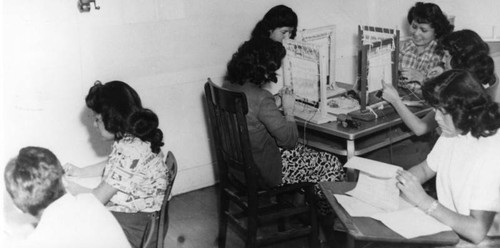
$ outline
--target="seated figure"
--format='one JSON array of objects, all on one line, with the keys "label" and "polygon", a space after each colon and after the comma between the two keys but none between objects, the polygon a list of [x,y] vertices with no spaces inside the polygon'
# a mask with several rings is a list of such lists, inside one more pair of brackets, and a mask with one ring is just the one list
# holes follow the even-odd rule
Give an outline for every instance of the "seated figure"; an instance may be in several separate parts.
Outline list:
[{"label": "seated figure", "polygon": [[39,221],[35,229],[26,240],[18,241],[11,245],[15,247],[92,247],[126,248],[130,246],[120,225],[114,217],[93,194],[83,194],[74,196],[67,193],[63,184],[64,171],[56,156],[50,150],[39,147],[26,147],[21,149],[17,157],[9,162],[6,167],[4,173],[6,188],[14,203],[21,211],[31,214]]}]

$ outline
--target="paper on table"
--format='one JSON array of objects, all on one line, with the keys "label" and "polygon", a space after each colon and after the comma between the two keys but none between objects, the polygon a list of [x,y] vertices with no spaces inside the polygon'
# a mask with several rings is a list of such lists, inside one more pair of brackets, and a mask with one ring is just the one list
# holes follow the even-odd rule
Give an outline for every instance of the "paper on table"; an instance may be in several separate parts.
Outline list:
[{"label": "paper on table", "polygon": [[356,198],[349,196],[345,195],[335,194],[335,198],[344,209],[348,212],[350,216],[355,217],[370,217],[375,214],[378,213],[385,212],[383,209],[377,208],[362,201]]},{"label": "paper on table", "polygon": [[388,211],[394,211],[399,209],[399,190],[396,186],[396,171],[402,169],[400,167],[376,161],[358,157],[352,157],[345,165],[344,167],[356,169],[360,170],[358,181],[354,189],[346,193],[375,207]]},{"label": "paper on table", "polygon": [[[371,217],[376,214],[381,213],[385,213],[389,212],[379,208],[375,207],[365,202],[353,197],[345,195],[335,194],[334,195],[339,204],[348,212],[350,216],[355,217]],[[401,197],[399,197],[399,210],[410,208],[414,207],[411,205]]]},{"label": "paper on table", "polygon": [[452,229],[415,207],[414,207],[396,211],[387,213],[378,213],[372,216],[371,217],[380,221],[388,227],[402,236],[408,239],[414,238],[420,236],[430,235],[444,231],[451,231]]}]

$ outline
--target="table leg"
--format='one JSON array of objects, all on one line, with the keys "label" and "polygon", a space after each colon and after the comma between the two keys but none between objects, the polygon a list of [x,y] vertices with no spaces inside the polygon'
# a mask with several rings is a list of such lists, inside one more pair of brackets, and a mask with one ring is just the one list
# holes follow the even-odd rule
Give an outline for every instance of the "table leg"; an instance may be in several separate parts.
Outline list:
[{"label": "table leg", "polygon": [[[354,140],[347,140],[347,160],[348,160],[354,156],[355,148]],[[348,168],[347,171],[347,180],[350,181],[357,181],[357,175],[356,170]]]}]

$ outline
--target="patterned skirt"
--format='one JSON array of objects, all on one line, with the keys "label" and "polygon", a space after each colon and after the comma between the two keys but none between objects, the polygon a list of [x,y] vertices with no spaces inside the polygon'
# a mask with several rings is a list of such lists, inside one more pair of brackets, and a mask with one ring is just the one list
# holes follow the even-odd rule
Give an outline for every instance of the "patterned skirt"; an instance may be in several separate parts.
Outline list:
[{"label": "patterned skirt", "polygon": [[346,175],[344,168],[336,156],[330,153],[316,150],[299,143],[294,149],[280,149],[282,161],[282,184],[291,184],[303,182],[308,182],[315,183],[315,192],[318,197],[319,214],[326,215],[331,213],[331,209],[325,197],[316,183],[327,181],[345,181]]}]

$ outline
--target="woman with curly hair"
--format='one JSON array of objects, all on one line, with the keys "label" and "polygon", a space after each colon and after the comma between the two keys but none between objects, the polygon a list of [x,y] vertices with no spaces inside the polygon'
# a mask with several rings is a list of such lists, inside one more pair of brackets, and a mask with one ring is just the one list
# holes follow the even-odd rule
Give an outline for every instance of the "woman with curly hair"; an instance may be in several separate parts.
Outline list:
[{"label": "woman with curly hair", "polygon": [[69,164],[64,165],[68,176],[85,177],[102,176],[102,181],[96,188],[92,189],[85,188],[74,183],[69,183],[68,190],[74,194],[92,192],[114,215],[122,227],[129,241],[133,247],[142,247],[142,241],[147,225],[154,214],[161,209],[162,203],[168,183],[165,158],[161,150],[163,136],[162,132],[158,127],[159,123],[157,115],[150,110],[142,107],[141,101],[136,91],[124,82],[118,81],[113,81],[103,84],[98,81],[90,89],[86,99],[86,104],[94,113],[95,118],[94,125],[105,140],[114,140],[112,151],[108,158],[103,162],[82,168]]},{"label": "woman with curly hair", "polygon": [[489,56],[490,50],[488,44],[474,31],[465,29],[457,31],[443,37],[439,44],[445,55],[445,70],[450,69],[463,69],[472,73],[488,92],[493,97],[494,92],[490,92],[490,87],[495,85],[496,81],[494,62],[490,55]]},{"label": "woman with curly hair", "polygon": [[[471,73],[465,70],[450,70],[425,83],[422,89],[425,100],[434,108],[436,113],[435,118],[441,128],[442,133],[437,142],[425,161],[411,168],[407,171],[398,171],[397,186],[409,201],[428,214],[444,224],[449,226],[465,240],[476,244],[481,242],[487,236],[498,236],[500,232],[491,227],[498,227],[498,223],[492,226],[495,214],[500,211],[500,167],[498,163],[498,147],[500,143],[500,118],[499,105],[493,101],[482,86]],[[421,185],[436,175],[437,200],[426,194]]]},{"label": "woman with curly hair", "polygon": [[454,26],[451,24],[438,5],[431,3],[418,2],[408,11],[407,19],[410,26],[409,31],[411,37],[408,40],[401,42],[399,54],[399,67],[403,83],[415,90],[419,91],[420,86],[428,77],[428,71],[442,63],[443,55],[439,51],[437,44],[438,39],[453,31]]},{"label": "woman with curly hair", "polygon": [[[494,64],[493,60],[489,55],[489,48],[486,42],[483,41],[477,33],[471,30],[459,30],[451,33],[441,38],[438,45],[442,50],[444,54],[444,66],[439,68],[439,75],[443,70],[458,69],[463,69],[468,71],[486,88],[488,93],[493,97],[497,86],[491,87],[495,82],[496,78],[494,72]],[[420,136],[432,131],[438,126],[434,119],[435,112],[432,111],[422,118],[418,117],[409,110],[399,96],[396,89],[390,85],[384,85],[383,98],[392,104],[405,123],[416,135]]]},{"label": "woman with curly hair", "polygon": [[[226,77],[225,88],[245,93],[248,105],[247,121],[253,157],[258,168],[261,173],[262,179],[259,183],[262,187],[303,182],[340,181],[345,179],[345,173],[337,157],[325,152],[319,152],[298,143],[298,131],[293,113],[295,99],[291,90],[287,88],[282,91],[283,114],[278,108],[271,93],[261,88],[266,83],[276,81],[276,70],[280,68],[282,59],[286,52],[282,44],[268,39],[253,39],[241,45],[228,64]],[[320,201],[320,213],[327,214],[330,210],[327,202]]]}]

